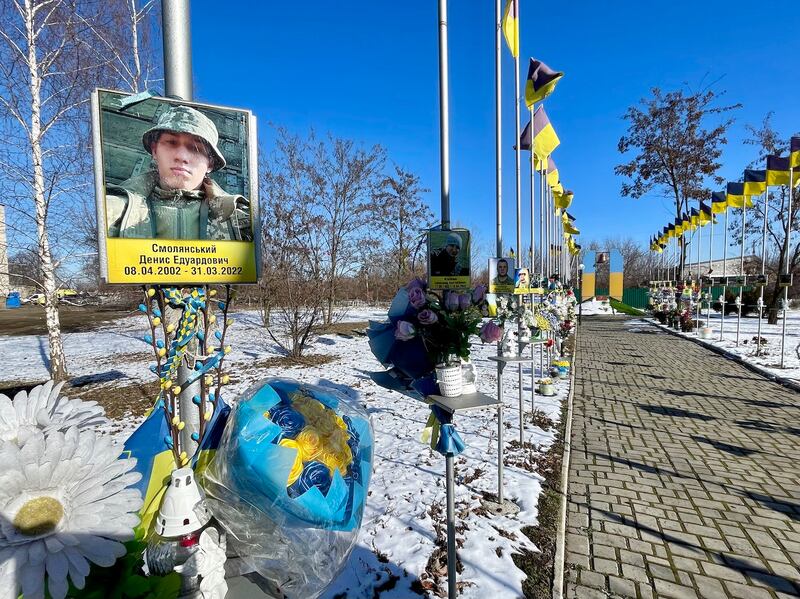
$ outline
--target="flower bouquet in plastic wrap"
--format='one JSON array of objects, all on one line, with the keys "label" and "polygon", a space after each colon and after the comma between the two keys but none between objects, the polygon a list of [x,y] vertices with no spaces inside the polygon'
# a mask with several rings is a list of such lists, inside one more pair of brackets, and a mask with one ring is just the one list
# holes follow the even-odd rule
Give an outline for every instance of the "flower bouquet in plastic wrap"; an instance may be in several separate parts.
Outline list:
[{"label": "flower bouquet in plastic wrap", "polygon": [[244,393],[230,417],[216,454],[202,476],[210,507],[228,533],[228,544],[252,570],[272,581],[289,597],[315,597],[329,584],[344,564],[356,540],[366,500],[372,461],[372,430],[366,413],[355,401],[330,388],[303,384],[285,379],[268,379],[253,386]]}]

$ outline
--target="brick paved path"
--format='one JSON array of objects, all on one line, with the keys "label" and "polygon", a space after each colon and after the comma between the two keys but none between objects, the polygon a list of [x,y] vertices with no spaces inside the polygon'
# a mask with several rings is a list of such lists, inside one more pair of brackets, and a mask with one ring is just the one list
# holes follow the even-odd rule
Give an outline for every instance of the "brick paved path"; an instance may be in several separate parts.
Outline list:
[{"label": "brick paved path", "polygon": [[646,324],[606,316],[585,318],[579,335],[570,472],[566,554],[566,597],[738,597],[745,598],[800,597],[800,394],[767,381],[743,367],[701,347]]}]

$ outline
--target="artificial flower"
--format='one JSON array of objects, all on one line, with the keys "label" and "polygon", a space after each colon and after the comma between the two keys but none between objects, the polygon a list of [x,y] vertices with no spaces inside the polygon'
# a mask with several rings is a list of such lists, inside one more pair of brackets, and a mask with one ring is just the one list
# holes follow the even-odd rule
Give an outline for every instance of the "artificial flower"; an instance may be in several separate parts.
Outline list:
[{"label": "artificial flower", "polygon": [[407,341],[411,339],[415,336],[416,330],[413,324],[407,321],[401,321],[398,321],[395,332],[395,338],[402,341]]},{"label": "artificial flower", "polygon": [[281,439],[278,444],[283,447],[296,450],[295,459],[287,479],[287,486],[291,485],[301,476],[303,469],[302,451],[298,442],[292,439]]},{"label": "artificial flower", "polygon": [[490,320],[482,326],[480,333],[480,338],[487,343],[498,342],[502,337],[503,333],[503,329]]},{"label": "artificial flower", "polygon": [[5,443],[0,446],[0,523],[0,579],[5,581],[5,593],[16,598],[20,589],[26,599],[44,599],[46,583],[48,595],[54,599],[64,599],[68,590],[68,577],[76,588],[83,590],[91,562],[102,567],[110,566],[127,552],[123,543],[133,538],[142,502],[140,491],[129,487],[140,480],[141,474],[132,471],[137,461],[133,459],[120,459],[122,447],[113,445],[109,437],[97,437],[94,432],[73,427],[64,432],[52,431],[47,436],[35,429],[21,444]]},{"label": "artificial flower", "polygon": [[451,291],[446,291],[444,297],[444,305],[446,310],[451,311],[457,311],[459,308],[459,293]]},{"label": "artificial flower", "polygon": [[432,325],[438,321],[438,317],[434,311],[429,309],[426,309],[419,312],[417,316],[418,321],[423,325]]},{"label": "artificial flower", "polygon": [[423,280],[418,277],[416,277],[410,281],[406,284],[405,289],[410,292],[413,289],[417,288],[425,290],[427,284]]},{"label": "artificial flower", "polygon": [[268,411],[269,418],[276,424],[281,427],[282,435],[287,438],[294,438],[303,428],[307,424],[303,415],[285,403],[279,403]]},{"label": "artificial flower", "polygon": [[460,310],[467,310],[472,304],[472,296],[470,293],[458,294],[458,302]]},{"label": "artificial flower", "polygon": [[487,288],[484,284],[479,284],[473,289],[472,294],[472,301],[477,304],[481,302],[485,299]]},{"label": "artificial flower", "polygon": [[422,288],[418,287],[414,287],[408,291],[408,296],[409,302],[415,309],[419,309],[423,307],[426,303],[426,297],[425,293]]},{"label": "artificial flower", "polygon": [[329,468],[324,464],[318,461],[312,461],[307,464],[297,482],[288,489],[290,496],[297,497],[303,494],[312,488],[316,486],[324,496],[330,488],[332,480],[331,474]]},{"label": "artificial flower", "polygon": [[313,460],[321,453],[323,447],[323,442],[320,434],[313,426],[307,426],[297,435],[296,440],[301,452],[303,462]]},{"label": "artificial flower", "polygon": [[85,402],[79,399],[70,399],[59,395],[64,383],[56,384],[51,380],[43,385],[35,387],[28,393],[21,391],[12,399],[0,393],[0,441],[11,441],[22,442],[34,430],[39,429],[45,431],[64,431],[72,427],[87,429],[108,424],[103,408],[95,402]]}]

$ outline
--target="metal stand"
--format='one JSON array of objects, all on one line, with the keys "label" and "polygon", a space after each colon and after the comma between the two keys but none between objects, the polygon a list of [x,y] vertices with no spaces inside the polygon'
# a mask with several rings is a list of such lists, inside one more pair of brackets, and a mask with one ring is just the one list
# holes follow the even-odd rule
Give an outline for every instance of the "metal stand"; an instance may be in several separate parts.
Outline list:
[{"label": "metal stand", "polygon": [[[448,598],[455,599],[457,595],[457,588],[455,526],[454,493],[455,488],[454,461],[454,455],[445,455],[446,467],[447,545]],[[502,402],[481,393],[477,393],[455,397],[446,397],[438,395],[428,395],[426,400],[451,413],[464,410],[488,408],[502,406]],[[498,446],[502,449],[502,442]],[[500,449],[499,456],[503,455]]]}]

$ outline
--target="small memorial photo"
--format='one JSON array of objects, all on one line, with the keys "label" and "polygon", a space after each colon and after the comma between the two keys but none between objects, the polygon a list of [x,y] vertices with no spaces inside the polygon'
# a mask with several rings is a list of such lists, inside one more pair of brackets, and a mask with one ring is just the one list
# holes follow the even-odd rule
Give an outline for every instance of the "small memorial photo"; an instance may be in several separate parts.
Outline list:
[{"label": "small memorial photo", "polygon": [[92,95],[92,108],[99,247],[104,280],[110,283],[254,283],[257,279],[256,236],[257,206],[255,119],[250,111],[100,89]]},{"label": "small memorial photo", "polygon": [[438,290],[453,289],[466,289],[470,287],[470,232],[465,229],[455,229],[451,230],[428,230],[428,272],[429,288]]},{"label": "small memorial photo", "polygon": [[501,258],[489,258],[489,293],[508,294],[513,294],[515,287],[514,275],[515,271],[515,262],[514,258],[506,257]]},{"label": "small memorial photo", "polygon": [[530,294],[530,281],[529,270],[526,268],[520,268],[515,270],[515,274],[514,281],[515,279],[514,294]]}]

